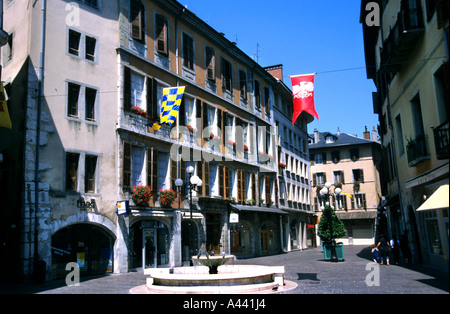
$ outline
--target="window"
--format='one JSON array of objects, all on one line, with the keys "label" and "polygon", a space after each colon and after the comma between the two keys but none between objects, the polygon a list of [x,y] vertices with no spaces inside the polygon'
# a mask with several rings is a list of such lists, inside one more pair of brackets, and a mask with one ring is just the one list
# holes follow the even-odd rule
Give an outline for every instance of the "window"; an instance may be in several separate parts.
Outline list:
[{"label": "window", "polygon": [[326,153],[318,153],[314,154],[314,160],[315,164],[326,164]]},{"label": "window", "polygon": [[350,158],[352,161],[356,161],[359,160],[359,149],[357,148],[352,148],[354,149],[350,149]]},{"label": "window", "polygon": [[96,39],[92,37],[86,36],[86,45],[85,58],[90,61],[95,61],[96,45]]},{"label": "window", "polygon": [[343,171],[337,170],[339,171],[333,171],[333,183],[343,183],[345,182],[344,178],[344,174]]},{"label": "window", "polygon": [[96,173],[97,163],[97,156],[92,156],[86,155],[85,160],[85,192],[88,193],[95,193],[96,191],[95,177]]},{"label": "window", "polygon": [[270,103],[270,95],[269,88],[265,87],[264,88],[264,104],[266,108],[265,111],[266,115],[270,115],[271,106]]},{"label": "window", "polygon": [[401,119],[399,114],[395,119],[396,131],[399,150],[399,154],[400,156],[404,154],[405,152],[405,150],[403,138],[403,133]]},{"label": "window", "polygon": [[133,72],[131,72],[131,106],[140,107],[138,108],[144,109],[144,100],[143,96],[144,92],[144,84],[145,78],[142,76]]},{"label": "window", "polygon": [[183,38],[182,36],[183,44],[183,66],[191,70],[194,70],[194,42],[193,37],[187,34],[188,33],[183,33]]},{"label": "window", "polygon": [[4,48],[4,58],[6,62],[11,61],[13,57],[13,44],[14,34],[12,33],[8,35],[8,38],[7,43]]},{"label": "window", "polygon": [[95,121],[95,105],[97,94],[97,90],[90,88],[86,88],[85,95],[85,101],[86,105],[85,118],[87,120]]},{"label": "window", "polygon": [[122,185],[123,189],[130,189],[131,187],[144,184],[143,179],[143,173],[145,154],[145,150],[144,148],[132,145],[130,143],[124,142],[123,145],[123,152],[122,163],[123,161],[122,170]]},{"label": "window", "polygon": [[354,196],[354,202],[352,202],[352,209],[356,209],[367,208],[366,202],[366,198],[365,194],[355,193]]},{"label": "window", "polygon": [[320,172],[318,173],[313,174],[313,185],[315,186],[324,185],[326,182],[326,173]]},{"label": "window", "polygon": [[340,161],[340,151],[332,151],[331,154],[332,162],[335,163],[339,163]]},{"label": "window", "polygon": [[68,33],[68,54],[74,57],[83,58],[88,61],[95,62],[97,61],[98,42],[96,38],[79,32],[69,28]]},{"label": "window", "polygon": [[159,14],[155,14],[155,29],[156,47],[156,51],[159,53],[167,56],[168,54],[168,23],[167,19],[163,16]]},{"label": "window", "polygon": [[145,8],[141,1],[137,0],[130,0],[130,22],[131,38],[144,44],[145,34]]},{"label": "window", "polygon": [[207,80],[214,81],[215,81],[216,72],[215,57],[215,53],[213,49],[209,47],[207,47],[205,48],[205,52],[206,58],[205,58],[206,76]]},{"label": "window", "polygon": [[259,108],[261,107],[261,103],[260,86],[259,81],[255,80],[254,82],[255,92],[254,90],[255,96],[255,104],[257,108]]},{"label": "window", "polygon": [[75,153],[66,153],[66,190],[69,191],[77,191],[78,189],[78,173],[79,161],[80,155]]},{"label": "window", "polygon": [[232,67],[231,63],[226,60],[222,58],[222,85],[223,89],[231,92],[232,90]]},{"label": "window", "polygon": [[151,186],[154,193],[155,193],[159,190],[158,181],[158,151],[153,147],[151,147],[147,149],[147,185]]},{"label": "window", "polygon": [[67,110],[68,116],[78,118],[78,106],[80,90],[80,85],[75,84],[73,83],[69,83],[68,86],[68,106]]},{"label": "window", "polygon": [[99,1],[97,0],[78,0],[96,9],[97,9],[101,8],[99,6]]},{"label": "window", "polygon": [[353,178],[353,182],[359,181],[360,182],[364,182],[364,178],[363,169],[354,169],[352,170]]},{"label": "window", "polygon": [[96,114],[98,98],[98,90],[94,88],[71,82],[68,82],[67,88],[68,92],[67,101],[67,116],[71,118],[80,119],[84,119],[87,121],[96,122]]},{"label": "window", "polygon": [[239,80],[240,96],[243,100],[247,100],[247,80],[245,71],[239,70]]},{"label": "window", "polygon": [[78,56],[79,56],[80,44],[81,34],[73,30],[69,30],[69,45],[68,52],[73,55]]}]

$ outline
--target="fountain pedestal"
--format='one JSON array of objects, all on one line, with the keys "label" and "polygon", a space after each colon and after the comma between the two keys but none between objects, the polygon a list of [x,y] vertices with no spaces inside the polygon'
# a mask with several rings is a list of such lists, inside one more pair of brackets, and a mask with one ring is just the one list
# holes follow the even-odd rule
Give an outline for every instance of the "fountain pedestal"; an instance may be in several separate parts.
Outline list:
[{"label": "fountain pedestal", "polygon": [[209,269],[209,274],[217,274],[218,272],[218,267],[226,264],[231,261],[235,259],[235,255],[227,255],[225,256],[208,256],[192,257],[193,265],[196,266],[207,266]]}]

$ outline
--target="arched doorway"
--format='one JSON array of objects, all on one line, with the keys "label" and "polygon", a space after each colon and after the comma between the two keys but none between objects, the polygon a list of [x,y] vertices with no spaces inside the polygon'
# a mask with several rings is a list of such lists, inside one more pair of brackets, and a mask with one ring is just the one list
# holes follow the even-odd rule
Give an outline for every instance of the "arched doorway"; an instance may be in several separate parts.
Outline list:
[{"label": "arched doorway", "polygon": [[113,272],[113,246],[115,239],[101,228],[92,224],[87,224],[81,223],[68,226],[56,232],[52,237],[52,279],[63,279],[67,276],[66,264],[76,262],[80,268],[80,276],[86,276],[103,274]]},{"label": "arched doorway", "polygon": [[169,231],[166,225],[159,221],[155,220],[144,220],[134,223],[130,228],[130,241],[132,244],[132,251],[130,252],[131,266],[133,268],[150,268],[160,266],[165,266],[169,264],[169,252],[170,246],[169,235]]},{"label": "arched doorway", "polygon": [[198,232],[197,227],[194,221],[187,220],[183,220],[181,225],[182,247],[182,260],[183,264],[190,264],[191,258],[192,256],[196,256],[198,253],[199,245],[198,236]]},{"label": "arched doorway", "polygon": [[273,222],[269,221],[267,221],[262,225],[261,230],[261,254],[264,255],[268,255],[277,251],[277,230],[276,226]]},{"label": "arched doorway", "polygon": [[250,228],[249,224],[243,222],[231,224],[230,231],[230,246],[231,254],[238,256],[247,255],[251,255],[251,245]]}]

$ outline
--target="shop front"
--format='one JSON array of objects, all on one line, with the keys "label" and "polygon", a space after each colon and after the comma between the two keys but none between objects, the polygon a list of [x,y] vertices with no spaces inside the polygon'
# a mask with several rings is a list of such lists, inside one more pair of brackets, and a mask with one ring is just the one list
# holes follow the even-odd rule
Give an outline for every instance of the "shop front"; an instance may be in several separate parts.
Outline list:
[{"label": "shop front", "polygon": [[99,275],[113,272],[113,246],[115,241],[114,237],[101,227],[93,224],[79,223],[64,228],[56,232],[52,237],[52,279],[59,279],[65,278],[67,274],[66,264],[76,262],[79,267],[81,276]]}]

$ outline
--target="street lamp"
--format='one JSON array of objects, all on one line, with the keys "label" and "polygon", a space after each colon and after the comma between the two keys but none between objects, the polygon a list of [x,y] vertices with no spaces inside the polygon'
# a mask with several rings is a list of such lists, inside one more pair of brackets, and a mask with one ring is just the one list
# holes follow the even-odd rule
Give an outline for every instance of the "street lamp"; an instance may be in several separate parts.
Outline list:
[{"label": "street lamp", "polygon": [[[330,207],[327,211],[329,226],[331,242],[331,254],[330,261],[333,262],[338,262],[338,259],[336,253],[335,241],[333,235],[333,228],[332,215],[331,210],[332,210],[331,206],[329,205],[330,189],[332,185],[330,182],[326,182],[325,187],[321,189],[319,193],[325,203],[325,206],[330,206]],[[338,187],[337,186],[334,190],[334,194],[335,194],[337,198],[341,193],[342,189]]]},{"label": "street lamp", "polygon": [[[191,236],[193,213],[192,194],[192,190],[198,191],[195,189],[201,187],[203,182],[202,181],[197,175],[193,175],[194,173],[194,167],[190,166],[186,168],[186,173],[189,175],[185,184],[185,189],[189,189],[189,206],[190,210],[189,231],[189,237]],[[182,179],[179,178],[175,180],[175,184],[179,190],[183,185],[184,183]],[[193,248],[189,247],[189,250],[192,255],[192,249]],[[189,238],[189,246],[191,246],[191,242]]]}]

